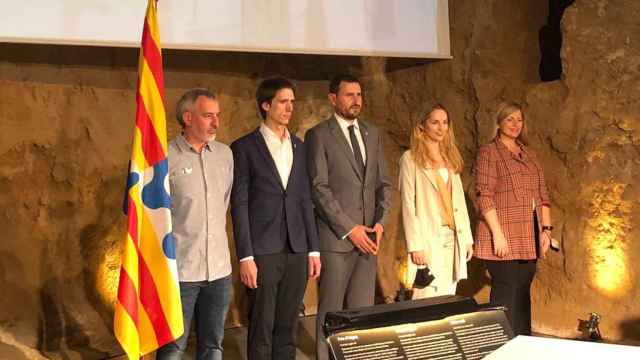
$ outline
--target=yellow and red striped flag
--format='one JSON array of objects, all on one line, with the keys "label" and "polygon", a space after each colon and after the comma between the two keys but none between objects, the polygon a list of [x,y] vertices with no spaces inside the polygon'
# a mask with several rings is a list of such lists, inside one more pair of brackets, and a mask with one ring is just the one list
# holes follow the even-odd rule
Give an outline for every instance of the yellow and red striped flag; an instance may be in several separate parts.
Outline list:
[{"label": "yellow and red striped flag", "polygon": [[134,135],[124,210],[127,217],[127,234],[124,242],[114,322],[114,332],[129,359],[137,359],[178,338],[183,332],[183,324],[175,252],[175,241],[171,234],[170,198],[166,182],[168,173],[166,127],[162,62],[157,16],[156,0],[149,0],[143,30],[139,60],[139,75],[136,99],[137,105]]}]

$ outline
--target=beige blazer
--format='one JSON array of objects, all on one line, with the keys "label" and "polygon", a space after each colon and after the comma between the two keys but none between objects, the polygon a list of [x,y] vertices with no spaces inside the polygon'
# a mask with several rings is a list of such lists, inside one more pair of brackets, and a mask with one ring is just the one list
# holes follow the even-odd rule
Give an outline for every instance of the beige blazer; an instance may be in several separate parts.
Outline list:
[{"label": "beige blazer", "polygon": [[[463,187],[459,174],[450,172],[449,177],[452,182],[452,200],[453,212],[456,229],[457,261],[454,261],[453,278],[450,271],[448,274],[438,274],[436,269],[441,269],[442,255],[437,249],[441,249],[439,234],[442,222],[437,199],[438,195],[436,181],[431,173],[423,169],[417,167],[409,151],[406,151],[400,159],[400,165],[399,184],[401,193],[402,215],[408,253],[420,250],[425,250],[428,267],[434,272],[436,284],[447,278],[449,284],[467,278],[466,251],[467,244],[473,244],[473,240]],[[409,255],[406,284],[413,284],[417,267],[411,260]],[[444,281],[443,285],[448,282]]]}]

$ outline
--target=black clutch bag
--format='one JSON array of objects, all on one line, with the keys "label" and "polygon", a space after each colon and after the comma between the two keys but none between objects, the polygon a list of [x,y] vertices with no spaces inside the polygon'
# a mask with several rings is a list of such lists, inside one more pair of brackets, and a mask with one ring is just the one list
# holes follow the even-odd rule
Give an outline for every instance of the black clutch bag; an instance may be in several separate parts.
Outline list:
[{"label": "black clutch bag", "polygon": [[431,273],[429,268],[425,267],[417,270],[416,275],[413,286],[415,288],[422,289],[432,283],[432,282],[435,278]]}]

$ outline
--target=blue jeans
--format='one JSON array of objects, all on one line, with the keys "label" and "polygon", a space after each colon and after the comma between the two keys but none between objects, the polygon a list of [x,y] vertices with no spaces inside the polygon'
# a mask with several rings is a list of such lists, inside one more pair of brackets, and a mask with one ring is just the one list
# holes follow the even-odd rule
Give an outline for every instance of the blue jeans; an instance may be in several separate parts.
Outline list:
[{"label": "blue jeans", "polygon": [[197,345],[196,360],[222,360],[222,344],[224,333],[224,325],[231,297],[232,289],[231,275],[223,278],[212,281],[188,282],[180,282],[180,288],[184,325],[184,334],[174,342],[167,344],[159,349],[156,354],[156,360],[172,360],[181,358],[187,347],[191,323],[195,313]]}]

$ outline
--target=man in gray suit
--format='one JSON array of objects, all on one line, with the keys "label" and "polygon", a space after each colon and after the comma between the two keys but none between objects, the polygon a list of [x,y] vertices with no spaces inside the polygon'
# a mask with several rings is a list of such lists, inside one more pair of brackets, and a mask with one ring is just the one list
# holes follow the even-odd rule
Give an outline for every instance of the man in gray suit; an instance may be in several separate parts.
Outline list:
[{"label": "man in gray suit", "polygon": [[361,84],[358,79],[349,75],[338,75],[330,82],[329,98],[334,108],[334,115],[308,131],[305,140],[307,147],[309,175],[312,183],[312,194],[315,205],[323,268],[319,284],[319,299],[316,328],[317,334],[317,360],[328,360],[328,350],[322,327],[327,312],[373,305],[375,291],[376,257],[386,220],[389,214],[391,185],[388,178],[382,142],[377,128],[357,118],[362,108]]}]

